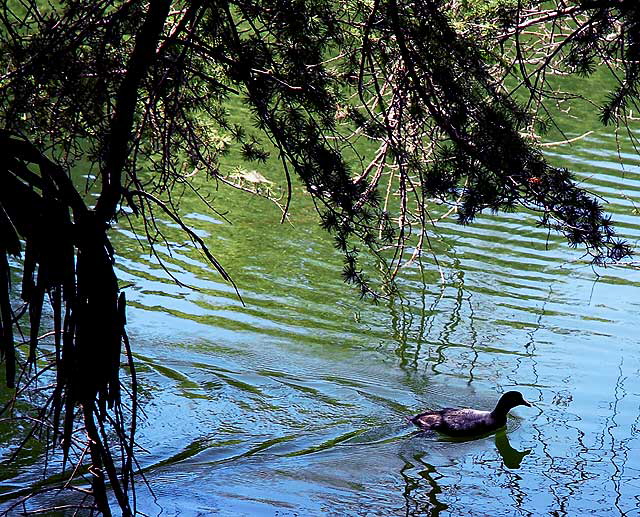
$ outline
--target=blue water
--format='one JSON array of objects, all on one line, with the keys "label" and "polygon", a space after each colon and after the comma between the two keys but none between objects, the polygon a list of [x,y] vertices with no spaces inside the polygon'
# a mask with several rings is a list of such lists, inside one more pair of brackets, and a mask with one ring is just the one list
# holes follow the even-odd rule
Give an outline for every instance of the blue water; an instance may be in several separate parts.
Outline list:
[{"label": "blue water", "polygon": [[[640,428],[639,269],[635,264],[596,269],[559,238],[536,227],[534,215],[522,212],[482,217],[466,228],[445,220],[432,237],[440,268],[426,255],[422,271],[416,264],[403,272],[399,281],[403,297],[376,305],[363,301],[340,278],[341,260],[309,209],[305,195],[297,190],[290,225],[279,225],[279,211],[267,202],[235,193],[220,201],[234,224],[222,223],[187,199],[188,218],[237,282],[245,305],[193,248],[158,249],[171,273],[199,290],[177,286],[152,257],[141,251],[126,224],[113,237],[123,256],[116,265],[130,303],[128,326],[138,367],[142,409],[138,457],[151,490],[138,483],[137,508],[148,515],[299,516],[484,515],[640,515]],[[635,207],[640,206],[640,159],[623,144],[619,157],[613,137],[602,133],[566,147],[548,149],[550,160],[576,170],[586,185],[605,197],[623,236],[635,244],[640,235]],[[518,388],[535,406],[513,410],[506,432],[473,441],[453,441],[414,431],[404,417],[426,409],[455,406],[492,407],[501,392]],[[19,475],[4,480],[4,490],[24,486],[37,477],[38,461],[26,461]],[[31,500],[32,508],[67,500],[52,494]],[[175,244],[187,242],[180,232],[166,224],[167,236]]]}]

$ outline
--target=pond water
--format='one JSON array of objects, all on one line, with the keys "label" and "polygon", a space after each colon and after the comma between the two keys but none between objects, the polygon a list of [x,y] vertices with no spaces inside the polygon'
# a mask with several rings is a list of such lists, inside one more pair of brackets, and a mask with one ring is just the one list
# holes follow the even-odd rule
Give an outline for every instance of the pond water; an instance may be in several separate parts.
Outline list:
[{"label": "pond water", "polygon": [[[128,329],[135,350],[143,408],[137,440],[145,450],[137,455],[153,493],[138,483],[137,505],[146,515],[299,516],[489,515],[640,515],[640,351],[639,346],[640,271],[625,266],[594,270],[560,239],[537,227],[531,213],[514,213],[480,217],[473,226],[461,227],[453,221],[441,223],[433,240],[441,270],[426,256],[424,269],[407,269],[399,284],[404,298],[376,305],[361,300],[340,278],[341,262],[300,189],[295,193],[291,224],[279,225],[279,210],[263,200],[222,190],[215,193],[217,205],[228,211],[232,226],[203,211],[194,200],[184,199],[188,223],[195,227],[237,282],[246,307],[201,256],[189,247],[159,250],[171,274],[198,290],[177,286],[122,223],[113,241],[119,251],[118,270],[130,303]],[[552,162],[573,168],[588,186],[606,198],[622,235],[635,244],[640,235],[635,209],[640,203],[640,160],[628,144],[604,132],[547,152]],[[505,432],[472,441],[454,441],[414,431],[404,417],[426,409],[456,406],[493,407],[501,391],[519,389],[535,406],[514,409]],[[4,480],[2,491],[34,478],[37,464],[26,465],[18,478]],[[185,241],[179,230],[166,223],[167,237],[177,243]]]}]

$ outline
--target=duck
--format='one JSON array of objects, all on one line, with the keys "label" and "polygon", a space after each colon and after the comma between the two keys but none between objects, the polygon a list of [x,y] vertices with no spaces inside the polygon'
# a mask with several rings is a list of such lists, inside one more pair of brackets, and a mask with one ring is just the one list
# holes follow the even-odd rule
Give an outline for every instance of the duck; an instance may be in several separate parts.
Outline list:
[{"label": "duck", "polygon": [[501,396],[493,411],[487,411],[463,408],[449,408],[433,411],[424,412],[410,418],[410,422],[423,430],[433,430],[454,437],[463,437],[488,434],[505,426],[507,421],[507,415],[512,408],[521,405],[531,407],[530,403],[524,399],[523,395],[517,391],[508,391]]}]

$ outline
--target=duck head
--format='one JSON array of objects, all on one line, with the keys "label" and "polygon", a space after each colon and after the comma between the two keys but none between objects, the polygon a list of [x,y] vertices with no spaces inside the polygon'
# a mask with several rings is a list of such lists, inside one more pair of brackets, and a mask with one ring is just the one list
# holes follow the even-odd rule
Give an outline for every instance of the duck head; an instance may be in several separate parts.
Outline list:
[{"label": "duck head", "polygon": [[522,404],[531,408],[531,404],[525,400],[521,393],[517,391],[508,391],[502,395],[498,402],[494,412],[506,414],[511,409]]}]

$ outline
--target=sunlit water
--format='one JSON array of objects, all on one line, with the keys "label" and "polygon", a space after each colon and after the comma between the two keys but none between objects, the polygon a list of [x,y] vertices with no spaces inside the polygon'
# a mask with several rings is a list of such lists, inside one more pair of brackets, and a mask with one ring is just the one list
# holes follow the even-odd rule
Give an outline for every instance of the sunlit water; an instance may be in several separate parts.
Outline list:
[{"label": "sunlit water", "polygon": [[[534,216],[522,213],[480,217],[472,227],[444,222],[433,239],[441,270],[426,256],[424,270],[406,270],[400,285],[404,298],[392,304],[363,302],[340,279],[341,260],[320,228],[303,193],[296,192],[291,225],[278,225],[279,212],[266,202],[236,194],[216,194],[233,225],[224,224],[187,198],[188,223],[195,227],[237,282],[246,307],[200,255],[187,246],[162,256],[171,273],[198,290],[177,286],[152,257],[142,252],[124,221],[113,241],[123,256],[116,265],[130,303],[128,328],[135,350],[143,409],[137,440],[146,451],[138,455],[153,493],[139,483],[137,507],[147,515],[453,515],[640,515],[640,406],[638,330],[640,271],[625,266],[594,270],[558,237],[536,228]],[[620,159],[612,136],[596,134],[571,146],[549,150],[550,160],[577,171],[587,185],[605,197],[622,234],[635,244],[640,234],[634,208],[640,205],[640,160],[624,143]],[[536,406],[514,410],[506,432],[473,441],[451,441],[414,431],[404,418],[423,409],[456,406],[492,407],[501,392],[518,388]],[[28,462],[18,478],[4,480],[4,491],[35,477],[39,462]],[[178,230],[166,224],[167,237],[177,243],[185,240]]]}]

